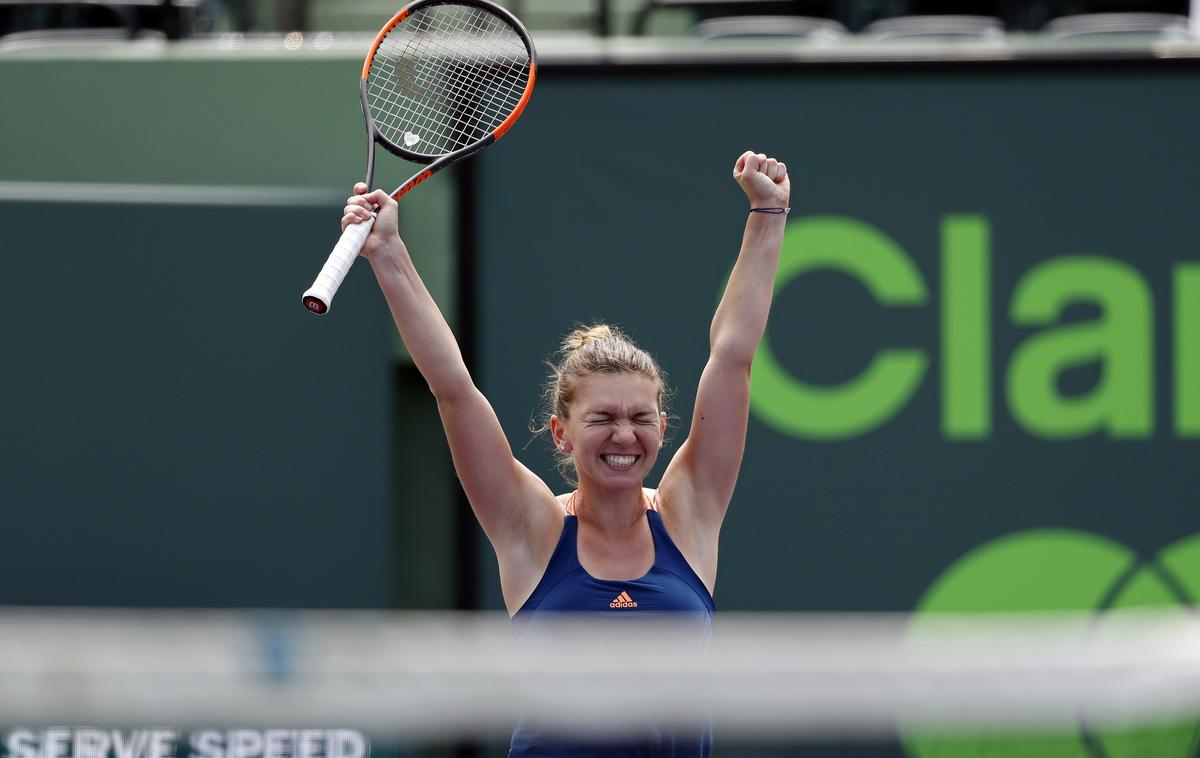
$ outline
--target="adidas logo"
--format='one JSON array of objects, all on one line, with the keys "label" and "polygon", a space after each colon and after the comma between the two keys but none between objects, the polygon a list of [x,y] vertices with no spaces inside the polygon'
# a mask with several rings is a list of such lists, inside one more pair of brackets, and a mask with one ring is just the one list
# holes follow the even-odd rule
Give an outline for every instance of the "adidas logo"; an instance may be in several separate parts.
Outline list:
[{"label": "adidas logo", "polygon": [[626,591],[622,591],[610,604],[610,608],[634,608],[638,607],[638,603],[634,601]]}]

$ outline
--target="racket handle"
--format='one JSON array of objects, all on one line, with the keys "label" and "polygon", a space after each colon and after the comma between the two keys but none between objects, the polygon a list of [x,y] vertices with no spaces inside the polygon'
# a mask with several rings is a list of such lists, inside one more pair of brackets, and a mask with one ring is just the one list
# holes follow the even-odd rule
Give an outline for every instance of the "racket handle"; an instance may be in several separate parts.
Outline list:
[{"label": "racket handle", "polygon": [[309,310],[318,315],[322,315],[328,312],[333,298],[368,237],[376,217],[373,212],[370,219],[356,224],[352,224],[346,228],[311,287],[303,295],[303,303]]}]

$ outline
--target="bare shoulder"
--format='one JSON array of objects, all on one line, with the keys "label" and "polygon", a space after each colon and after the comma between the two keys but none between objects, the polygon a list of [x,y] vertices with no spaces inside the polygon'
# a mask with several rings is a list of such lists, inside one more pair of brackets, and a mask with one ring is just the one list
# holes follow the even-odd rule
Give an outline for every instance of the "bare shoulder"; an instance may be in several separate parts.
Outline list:
[{"label": "bare shoulder", "polygon": [[539,498],[539,502],[531,504],[529,519],[507,545],[494,544],[500,571],[502,593],[510,613],[515,613],[533,592],[543,575],[561,535],[563,527],[563,517],[566,512],[566,499],[562,496],[556,496],[547,491],[544,498]]},{"label": "bare shoulder", "polygon": [[677,476],[673,477],[665,476],[657,489],[646,489],[647,495],[653,507],[660,515],[673,539],[680,534],[694,530],[697,526],[693,505],[694,501],[694,493],[686,479]]},{"label": "bare shoulder", "polygon": [[572,496],[574,495],[574,491],[556,494],[555,496],[555,500],[561,516],[571,515]]},{"label": "bare shoulder", "polygon": [[714,526],[704,523],[691,506],[691,499],[694,495],[682,480],[669,480],[665,478],[657,490],[648,490],[655,508],[659,513],[668,535],[675,546],[711,593],[715,587],[719,525]]},{"label": "bare shoulder", "polygon": [[523,511],[520,524],[514,524],[507,545],[494,545],[502,562],[509,558],[515,561],[531,562],[537,565],[544,557],[547,561],[562,527],[562,518],[566,511],[564,496],[555,495],[547,488],[532,498]]},{"label": "bare shoulder", "polygon": [[563,518],[567,512],[567,499],[570,495],[557,495],[550,499],[546,500],[535,523],[531,523],[527,533],[527,544],[529,559],[539,580],[557,544],[563,528]]}]

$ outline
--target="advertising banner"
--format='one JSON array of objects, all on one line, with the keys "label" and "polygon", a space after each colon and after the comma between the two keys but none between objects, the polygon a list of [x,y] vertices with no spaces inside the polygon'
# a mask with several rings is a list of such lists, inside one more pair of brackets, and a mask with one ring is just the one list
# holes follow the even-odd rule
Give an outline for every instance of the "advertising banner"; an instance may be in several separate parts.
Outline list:
[{"label": "advertising banner", "polygon": [[[741,475],[722,535],[716,605],[727,610],[875,611],[1089,609],[1128,604],[1192,604],[1200,595],[1200,519],[1196,491],[1200,445],[1200,248],[1194,236],[1195,181],[1185,156],[1197,118],[1200,67],[1151,61],[1098,65],[1051,63],[714,69],[550,69],[522,125],[480,161],[476,208],[478,374],[521,458],[563,491],[545,441],[528,442],[548,356],[573,324],[606,321],[624,327],[658,358],[673,382],[671,455],[686,433],[714,306],[738,250],[747,202],[729,175],[735,158],[748,148],[786,161],[794,188],[771,317],[753,369],[751,418]],[[490,573],[482,583],[496,605],[498,585]]]}]

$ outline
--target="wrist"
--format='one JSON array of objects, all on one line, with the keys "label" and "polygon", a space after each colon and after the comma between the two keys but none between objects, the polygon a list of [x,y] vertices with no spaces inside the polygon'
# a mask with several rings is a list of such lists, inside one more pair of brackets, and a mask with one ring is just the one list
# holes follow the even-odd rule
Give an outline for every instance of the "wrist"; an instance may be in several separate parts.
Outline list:
[{"label": "wrist", "polygon": [[381,244],[369,253],[364,255],[372,266],[379,264],[385,265],[391,262],[395,262],[402,261],[407,255],[407,251],[402,241],[398,237],[394,240]]}]

